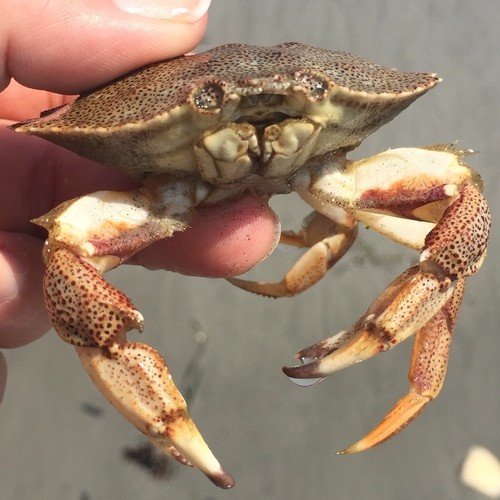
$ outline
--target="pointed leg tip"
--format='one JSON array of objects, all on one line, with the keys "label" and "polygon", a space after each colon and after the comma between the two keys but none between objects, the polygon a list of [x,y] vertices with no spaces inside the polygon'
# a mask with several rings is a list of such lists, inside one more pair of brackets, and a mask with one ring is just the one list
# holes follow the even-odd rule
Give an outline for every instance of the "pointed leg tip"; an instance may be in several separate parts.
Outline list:
[{"label": "pointed leg tip", "polygon": [[220,488],[225,489],[232,489],[235,485],[235,481],[233,477],[227,472],[222,468],[220,471],[208,474],[207,476],[214,484]]},{"label": "pointed leg tip", "polygon": [[340,456],[349,455],[364,452],[369,450],[377,446],[392,437],[392,435],[388,436],[384,434],[379,432],[381,430],[377,427],[372,431],[362,438],[350,446],[335,453]]},{"label": "pointed leg tip", "polygon": [[243,290],[263,296],[273,298],[289,297],[295,295],[295,292],[290,292],[286,287],[283,281],[275,283],[269,282],[257,282],[234,277],[230,277],[225,279],[234,286]]},{"label": "pointed leg tip", "polygon": [[363,445],[363,439],[356,443],[342,450],[336,452],[336,455],[340,456],[353,454],[361,452],[366,451],[374,447],[377,443],[369,445]]},{"label": "pointed leg tip", "polygon": [[398,433],[404,426],[399,429],[390,431],[386,433],[384,428],[379,426],[376,427],[366,435],[362,438],[350,446],[344,449],[337,452],[336,454],[340,456],[355,454],[367,451],[377,446],[386,441]]},{"label": "pointed leg tip", "polygon": [[419,414],[430,400],[428,396],[417,394],[411,392],[401,398],[393,408],[375,428],[354,444],[338,452],[337,455],[344,455],[362,452],[370,449],[384,442],[398,434],[404,428]]}]

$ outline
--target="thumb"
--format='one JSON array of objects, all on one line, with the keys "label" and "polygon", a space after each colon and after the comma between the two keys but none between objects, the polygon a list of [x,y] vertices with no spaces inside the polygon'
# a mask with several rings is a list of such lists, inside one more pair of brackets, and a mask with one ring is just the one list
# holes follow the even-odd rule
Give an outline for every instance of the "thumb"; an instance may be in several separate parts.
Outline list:
[{"label": "thumb", "polygon": [[206,23],[206,12],[211,0],[71,0],[54,0],[47,2],[28,0],[2,0],[0,7],[0,90],[6,87],[12,77],[25,86],[62,93],[79,93],[147,63],[186,53],[197,45],[203,34]]}]

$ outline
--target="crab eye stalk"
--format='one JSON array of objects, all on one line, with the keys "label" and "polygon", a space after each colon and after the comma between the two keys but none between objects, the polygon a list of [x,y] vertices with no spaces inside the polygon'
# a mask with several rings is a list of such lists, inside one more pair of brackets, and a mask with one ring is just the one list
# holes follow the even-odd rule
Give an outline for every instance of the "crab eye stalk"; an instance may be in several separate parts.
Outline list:
[{"label": "crab eye stalk", "polygon": [[199,109],[209,111],[219,109],[222,105],[224,97],[224,92],[220,85],[213,83],[204,86],[200,88],[195,90],[193,94],[193,102],[195,106]]},{"label": "crab eye stalk", "polygon": [[328,88],[328,83],[324,79],[317,75],[306,73],[300,72],[295,74],[295,79],[301,90],[304,90],[307,95],[312,99],[319,100],[323,98]]}]

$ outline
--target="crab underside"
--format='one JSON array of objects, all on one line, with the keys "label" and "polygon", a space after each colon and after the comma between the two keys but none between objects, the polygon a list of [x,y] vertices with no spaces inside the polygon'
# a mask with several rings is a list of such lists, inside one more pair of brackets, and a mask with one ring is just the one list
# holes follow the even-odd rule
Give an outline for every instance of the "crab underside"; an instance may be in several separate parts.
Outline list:
[{"label": "crab underside", "polygon": [[468,152],[445,146],[395,149],[358,161],[348,160],[345,155],[371,133],[440,81],[433,73],[399,73],[345,54],[292,43],[266,48],[231,44],[205,53],[147,66],[38,119],[15,125],[15,130],[43,137],[87,157],[122,168],[137,178],[144,178],[144,186],[132,192],[97,192],[65,203],[34,221],[49,231],[44,253],[47,268],[44,283],[47,308],[56,332],[76,349],[83,365],[106,398],[154,444],[184,464],[198,466],[218,487],[229,488],[235,483],[213,455],[191,419],[161,355],[149,345],[126,340],[129,329],[143,330],[143,318],[126,296],[103,279],[102,274],[126,261],[139,250],[188,227],[192,208],[222,202],[249,190],[266,201],[274,193],[296,192],[315,210],[300,232],[283,232],[280,242],[305,248],[305,253],[279,283],[258,283],[230,277],[231,284],[258,294],[275,297],[293,296],[316,284],[347,251],[356,237],[358,222],[420,253],[420,260],[390,283],[350,328],[298,352],[299,365],[282,369],[290,378],[315,380],[387,350],[415,334],[409,374],[410,390],[372,431],[340,454],[366,450],[397,434],[439,393],[445,374],[450,343],[467,278],[478,271],[486,254],[491,219],[479,176],[464,162]]}]

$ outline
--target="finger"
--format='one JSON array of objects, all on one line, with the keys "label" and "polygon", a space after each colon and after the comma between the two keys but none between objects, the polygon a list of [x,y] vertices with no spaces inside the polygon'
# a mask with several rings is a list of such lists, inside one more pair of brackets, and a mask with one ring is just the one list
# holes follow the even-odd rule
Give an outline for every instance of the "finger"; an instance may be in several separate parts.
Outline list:
[{"label": "finger", "polygon": [[270,254],[279,241],[280,227],[279,220],[267,203],[250,195],[246,195],[239,199],[217,206],[204,208],[197,211],[190,228],[184,232],[175,234],[172,238],[158,242],[134,256],[133,263],[137,263],[151,269],[163,268],[190,275],[218,277],[225,277],[238,275],[247,271]]},{"label": "finger", "polygon": [[49,328],[49,323],[44,305],[42,288],[43,272],[43,265],[41,257],[42,241],[32,236],[0,232],[0,348],[18,347],[34,340],[46,332]]},{"label": "finger", "polygon": [[2,0],[0,8],[0,89],[5,88],[11,76],[26,86],[62,93],[79,93],[147,63],[186,53],[197,45],[203,34],[206,23],[206,11],[210,2],[206,0],[186,0],[153,2],[163,8],[140,7],[151,3],[138,0],[55,0],[48,2],[20,2],[16,0]]}]

